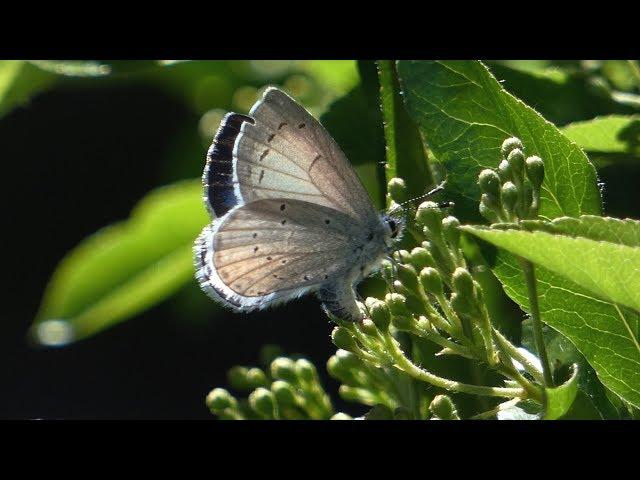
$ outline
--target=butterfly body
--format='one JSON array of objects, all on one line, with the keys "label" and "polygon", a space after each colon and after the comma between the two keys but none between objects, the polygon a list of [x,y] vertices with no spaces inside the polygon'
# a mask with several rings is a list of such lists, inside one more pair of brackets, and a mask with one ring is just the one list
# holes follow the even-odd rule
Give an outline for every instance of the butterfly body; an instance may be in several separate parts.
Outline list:
[{"label": "butterfly body", "polygon": [[225,117],[209,150],[203,177],[205,206],[217,218],[202,231],[195,244],[196,277],[202,289],[210,296],[237,311],[246,312],[283,303],[311,292],[316,292],[326,310],[344,319],[359,320],[362,316],[356,304],[354,285],[378,269],[398,233],[399,227],[395,221],[376,212],[364,188],[340,149],[319,122],[283,92],[270,87],[248,116],[232,113]]}]

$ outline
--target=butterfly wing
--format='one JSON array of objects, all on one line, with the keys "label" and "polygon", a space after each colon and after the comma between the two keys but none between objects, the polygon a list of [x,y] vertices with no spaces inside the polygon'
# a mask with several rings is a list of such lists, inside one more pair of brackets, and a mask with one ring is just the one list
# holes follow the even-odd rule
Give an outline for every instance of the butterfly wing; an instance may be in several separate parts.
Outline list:
[{"label": "butterfly wing", "polygon": [[377,214],[361,182],[338,145],[318,121],[286,94],[275,88],[269,88],[251,110],[248,116],[231,113],[226,116],[209,151],[203,181],[205,188],[205,203],[218,218],[237,205],[249,203],[255,200],[275,198],[301,200],[332,208],[348,215],[361,222],[370,222],[377,218]]},{"label": "butterfly wing", "polygon": [[197,271],[196,276],[203,290],[212,297],[240,311],[249,311],[298,297],[308,292],[317,290],[321,285],[337,281],[345,276],[353,264],[345,261],[346,255],[364,243],[366,232],[350,215],[326,206],[293,199],[270,199],[266,198],[253,201],[245,205],[237,206],[204,230],[196,242],[195,250]]}]

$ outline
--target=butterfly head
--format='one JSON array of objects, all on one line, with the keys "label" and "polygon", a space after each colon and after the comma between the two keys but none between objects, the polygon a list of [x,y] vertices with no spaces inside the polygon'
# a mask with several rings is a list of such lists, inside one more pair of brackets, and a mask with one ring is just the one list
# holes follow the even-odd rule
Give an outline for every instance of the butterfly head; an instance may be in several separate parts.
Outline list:
[{"label": "butterfly head", "polygon": [[401,239],[406,224],[406,220],[403,216],[386,214],[382,214],[381,219],[384,226],[385,232],[384,240],[387,247],[391,247]]}]

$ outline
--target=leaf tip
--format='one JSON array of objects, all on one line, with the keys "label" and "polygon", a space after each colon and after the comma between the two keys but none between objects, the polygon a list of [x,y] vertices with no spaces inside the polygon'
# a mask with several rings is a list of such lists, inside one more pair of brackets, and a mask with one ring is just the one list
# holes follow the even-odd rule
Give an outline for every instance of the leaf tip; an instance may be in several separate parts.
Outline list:
[{"label": "leaf tip", "polygon": [[76,340],[76,332],[72,325],[67,321],[58,319],[51,319],[36,323],[29,331],[29,336],[32,341],[38,345],[48,347],[61,347],[73,342]]}]

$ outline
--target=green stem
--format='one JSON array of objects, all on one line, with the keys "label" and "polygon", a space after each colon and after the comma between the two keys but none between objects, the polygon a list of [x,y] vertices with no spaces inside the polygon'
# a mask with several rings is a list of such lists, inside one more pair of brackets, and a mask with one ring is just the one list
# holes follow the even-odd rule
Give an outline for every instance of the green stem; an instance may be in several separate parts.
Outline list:
[{"label": "green stem", "polygon": [[468,419],[473,420],[478,420],[491,418],[495,416],[502,410],[509,408],[518,404],[521,400],[520,398],[516,398],[503,403],[498,405],[492,409],[473,416]]},{"label": "green stem", "polygon": [[437,376],[417,366],[410,361],[399,348],[394,338],[387,331],[383,334],[389,353],[395,362],[396,367],[416,379],[450,391],[478,395],[512,398],[516,397],[527,398],[527,392],[521,388],[513,388],[493,387],[470,385],[447,379]]},{"label": "green stem", "polygon": [[530,313],[533,327],[534,339],[536,346],[537,352],[541,362],[543,371],[543,384],[545,388],[553,386],[553,380],[545,346],[539,309],[535,271],[533,264],[531,262],[522,259],[521,262],[527,286],[530,308]]},{"label": "green stem", "polygon": [[493,332],[496,338],[496,342],[511,359],[515,359],[521,364],[522,364],[526,371],[533,376],[536,381],[542,383],[544,379],[542,374],[535,365],[531,363],[529,359],[525,356],[505,337],[496,329],[494,327]]}]

